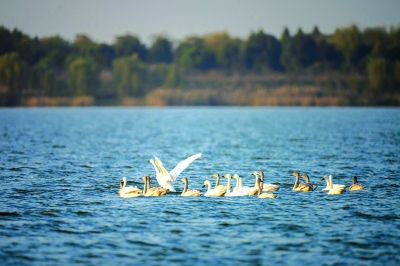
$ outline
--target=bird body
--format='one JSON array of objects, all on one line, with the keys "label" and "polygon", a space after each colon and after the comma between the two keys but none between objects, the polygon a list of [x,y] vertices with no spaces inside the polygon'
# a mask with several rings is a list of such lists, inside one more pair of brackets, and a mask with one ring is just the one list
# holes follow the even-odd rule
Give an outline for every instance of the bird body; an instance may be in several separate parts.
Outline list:
[{"label": "bird body", "polygon": [[205,180],[203,184],[203,189],[206,186],[208,186],[207,192],[204,195],[204,196],[209,197],[220,197],[225,195],[225,190],[217,189],[219,188],[211,189],[211,185],[209,181],[207,180]]},{"label": "bird body", "polygon": [[181,195],[182,196],[201,196],[201,191],[192,189],[188,189],[188,181],[186,177],[185,177],[180,181],[184,182],[184,189]]},{"label": "bird body", "polygon": [[352,180],[352,184],[349,189],[350,190],[364,190],[364,186],[361,184],[357,182],[357,177],[355,176],[353,176]]},{"label": "bird body", "polygon": [[[331,188],[332,178],[331,174],[328,179],[326,176],[325,176],[321,179],[326,181],[327,185],[322,191],[329,191]],[[335,189],[345,189],[347,186],[346,185],[336,184],[332,184],[332,188]]]},{"label": "bird body", "polygon": [[[271,191],[275,191],[279,190],[280,186],[278,185],[267,183],[266,185],[264,182],[264,173],[261,171],[257,172],[253,172],[253,176],[254,174],[256,177],[256,183],[257,183],[257,179],[257,175],[260,175],[261,182],[260,186],[261,185],[262,190]],[[258,185],[256,184],[255,183],[255,187]]]},{"label": "bird body", "polygon": [[220,180],[220,175],[217,173],[216,173],[211,177],[216,178],[216,181],[214,189],[222,190],[226,190],[226,185],[219,184]]},{"label": "bird body", "polygon": [[292,175],[296,177],[296,179],[293,188],[294,191],[305,192],[312,191],[313,189],[313,187],[308,183],[300,183],[299,185],[299,179],[300,177],[298,172],[294,172]]},{"label": "bird body", "polygon": [[227,185],[227,189],[225,195],[225,197],[232,196],[247,196],[247,194],[242,191],[236,191],[230,192],[231,175],[229,174],[225,174],[224,177],[228,179]]},{"label": "bird body", "polygon": [[[333,182],[333,178],[331,174],[329,177],[329,182],[330,188],[328,192],[329,195],[340,194],[342,194],[345,190],[345,185],[344,187],[341,185],[337,185],[335,188]],[[325,175],[324,178],[326,179]]]},{"label": "bird body", "polygon": [[257,197],[260,198],[275,198],[278,197],[274,194],[270,193],[261,193],[262,189],[261,184],[262,183],[261,179],[258,178],[257,181],[256,180],[258,190],[257,191]]},{"label": "bird body", "polygon": [[120,183],[120,188],[119,192],[118,192],[121,198],[129,198],[136,197],[140,196],[142,192],[139,188],[130,186],[126,186],[127,182],[127,181],[126,177],[123,177],[123,181],[121,182]]}]

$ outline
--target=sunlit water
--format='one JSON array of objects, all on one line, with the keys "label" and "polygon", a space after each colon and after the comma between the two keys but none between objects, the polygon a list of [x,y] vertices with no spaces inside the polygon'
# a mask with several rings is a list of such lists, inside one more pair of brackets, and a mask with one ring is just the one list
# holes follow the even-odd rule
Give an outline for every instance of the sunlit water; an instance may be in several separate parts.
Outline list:
[{"label": "sunlit water", "polygon": [[[112,265],[314,265],[400,265],[400,196],[399,192],[400,138],[400,109],[357,108],[46,108],[42,109],[0,109],[0,175],[1,179],[0,214],[0,257],[2,265],[61,265],[65,264]],[[275,183],[281,186],[276,199],[261,199],[250,197],[209,198],[205,197],[185,198],[175,194],[154,198],[145,197],[122,199],[117,193],[122,176],[126,176],[130,185],[143,186],[141,176],[150,175],[155,183],[155,170],[148,161],[155,154],[169,171],[180,161],[198,152],[204,153],[202,157],[191,164],[177,179],[186,176],[189,180],[189,187],[201,189],[204,180],[209,179],[214,184],[213,173],[238,173],[246,186],[253,186],[255,178],[250,174],[256,170],[264,170],[267,183]],[[351,176],[356,175],[367,189],[357,192],[347,191],[341,195],[328,195],[320,190],[326,186],[321,179],[323,175],[333,175],[335,183],[351,185]],[[292,191],[294,170],[307,174],[319,187],[316,192],[302,193]],[[180,192],[183,188],[183,183],[177,181],[174,185]]]}]

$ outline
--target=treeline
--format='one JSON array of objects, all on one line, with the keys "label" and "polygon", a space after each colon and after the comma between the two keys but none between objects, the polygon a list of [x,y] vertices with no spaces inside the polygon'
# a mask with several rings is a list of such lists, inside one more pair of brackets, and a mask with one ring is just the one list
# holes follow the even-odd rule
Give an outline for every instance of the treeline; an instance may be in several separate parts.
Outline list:
[{"label": "treeline", "polygon": [[[118,36],[113,44],[97,43],[82,33],[71,43],[59,36],[53,36],[41,38],[31,37],[16,29],[10,30],[0,25],[0,106],[36,105],[70,105],[72,99],[78,104],[100,105],[135,104],[179,105],[183,104],[220,105],[238,104],[243,105],[308,105],[319,104],[318,97],[341,97],[341,102],[329,101],[324,105],[400,105],[400,27],[381,28],[370,28],[360,31],[356,25],[336,29],[333,34],[324,35],[315,27],[311,33],[305,33],[300,29],[292,35],[286,27],[279,39],[262,31],[251,32],[247,39],[234,38],[224,31],[203,36],[192,36],[175,43],[166,36],[157,36],[148,48],[137,36],[129,34]],[[308,94],[314,94],[309,101],[281,100],[287,97],[303,97]],[[260,94],[264,98],[273,97],[274,101],[259,99]],[[249,93],[254,93],[254,97],[247,97]],[[48,99],[40,104],[39,99]]]}]

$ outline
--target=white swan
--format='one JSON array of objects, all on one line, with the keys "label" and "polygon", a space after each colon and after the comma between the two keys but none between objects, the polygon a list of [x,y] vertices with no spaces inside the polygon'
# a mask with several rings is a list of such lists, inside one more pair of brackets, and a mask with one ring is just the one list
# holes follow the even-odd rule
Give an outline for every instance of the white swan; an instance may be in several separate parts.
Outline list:
[{"label": "white swan", "polygon": [[260,198],[275,198],[278,197],[274,194],[270,193],[261,193],[262,189],[261,185],[262,183],[261,179],[257,178],[256,184],[257,186],[257,197]]},{"label": "white swan", "polygon": [[226,196],[247,196],[247,194],[242,191],[239,190],[237,191],[230,192],[231,175],[229,174],[225,174],[223,177],[228,179],[227,185],[227,189],[225,195]]},{"label": "white swan", "polygon": [[201,157],[203,155],[200,153],[193,155],[182,161],[178,163],[176,167],[172,170],[169,172],[165,169],[161,161],[155,155],[155,161],[152,159],[148,161],[153,165],[156,172],[156,178],[160,186],[174,192],[176,191],[172,185],[171,183],[176,181],[176,179],[182,171],[186,169],[189,165],[192,162],[197,159]]},{"label": "white swan", "polygon": [[[265,184],[264,181],[264,173],[261,171],[257,172],[258,175],[260,175],[261,182],[261,186],[263,190],[270,191],[278,191],[280,187],[279,185],[271,184],[269,183]],[[257,183],[257,174],[256,176],[256,181]],[[254,174],[256,172],[253,172],[253,176]],[[255,183],[255,186],[256,188],[256,184]]]},{"label": "white swan", "polygon": [[225,192],[226,191],[221,189],[215,188],[217,189],[211,189],[211,183],[207,180],[205,180],[203,184],[203,189],[206,186],[208,186],[207,191],[204,195],[204,196],[209,197],[219,197],[224,196]]},{"label": "white swan", "polygon": [[332,180],[332,175],[329,176],[330,190],[328,192],[329,195],[338,194],[342,194],[345,190],[346,189],[342,187],[338,187],[334,188]]},{"label": "white swan", "polygon": [[243,183],[242,178],[241,178],[236,174],[235,174],[231,177],[237,179],[236,190],[234,190],[234,192],[243,193],[247,195],[253,195],[257,194],[258,190],[258,187],[256,188],[249,187],[245,186],[243,186]]},{"label": "white swan", "polygon": [[[332,179],[332,175],[330,175],[328,179],[325,175],[321,180],[325,180],[327,185],[326,186],[322,191],[329,191],[331,188]],[[334,190],[335,189],[345,189],[347,186],[346,185],[336,184],[332,184]]]},{"label": "white swan", "polygon": [[120,188],[119,192],[118,192],[121,198],[129,198],[136,197],[140,196],[142,192],[139,188],[130,186],[126,186],[127,181],[126,177],[123,177],[122,180],[124,181],[120,182]]}]

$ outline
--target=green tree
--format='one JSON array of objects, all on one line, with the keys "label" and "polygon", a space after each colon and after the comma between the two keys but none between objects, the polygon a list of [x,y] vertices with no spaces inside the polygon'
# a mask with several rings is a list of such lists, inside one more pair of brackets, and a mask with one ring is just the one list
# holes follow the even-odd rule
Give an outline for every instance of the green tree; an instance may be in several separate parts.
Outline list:
[{"label": "green tree", "polygon": [[139,59],[143,61],[147,60],[147,53],[148,53],[147,49],[145,45],[141,43],[140,39],[137,37],[129,34],[125,34],[127,35],[118,36],[114,45],[115,52],[115,56],[118,57],[125,57],[130,56],[134,54],[137,54]]},{"label": "green tree", "polygon": [[40,60],[43,67],[54,68],[58,71],[64,70],[65,66],[65,61],[66,57],[71,51],[71,45],[64,39],[57,35],[58,36],[45,37],[40,40],[40,48],[42,56]]},{"label": "green tree", "polygon": [[364,69],[365,64],[363,64],[364,60],[371,50],[371,48],[364,42],[363,37],[356,25],[352,25],[346,28],[336,29],[332,40],[335,45],[339,51],[343,54],[344,58],[344,65],[345,69],[352,68]]},{"label": "green tree", "polygon": [[387,34],[384,28],[368,28],[364,31],[363,36],[363,38],[367,43],[370,47],[372,55],[375,56],[383,56],[385,52],[385,49],[387,40]]},{"label": "green tree", "polygon": [[241,44],[239,40],[232,40],[222,43],[221,45],[217,51],[217,64],[226,69],[230,70],[240,68],[241,64],[241,52],[240,48]]},{"label": "green tree", "polygon": [[145,88],[144,84],[146,83],[146,70],[144,65],[139,58],[137,54],[135,54],[129,57],[124,57],[113,60],[113,69],[114,79],[115,85],[119,99],[122,100],[126,96],[130,96],[139,97],[145,95]]},{"label": "green tree", "polygon": [[0,104],[3,106],[19,106],[22,94],[22,89],[28,85],[30,73],[29,72],[29,68],[26,62],[25,62],[20,58],[19,54],[15,52],[10,52],[12,53],[7,53],[0,56],[0,86],[7,88],[6,93],[3,93],[0,98]]},{"label": "green tree", "polygon": [[400,60],[400,26],[396,27],[391,27],[388,33],[387,37],[387,41],[385,47],[385,58],[392,61],[392,62]]},{"label": "green tree", "polygon": [[379,58],[372,58],[368,61],[367,66],[367,71],[370,84],[373,93],[377,94],[383,91],[384,85],[387,75],[387,63],[385,59],[381,57],[377,57]]},{"label": "green tree", "polygon": [[68,67],[68,85],[70,90],[74,96],[78,96],[89,95],[96,96],[96,93],[100,86],[99,75],[99,69],[97,63],[91,58],[89,57],[83,58],[78,58],[71,62]]},{"label": "green tree", "polygon": [[188,70],[191,69],[208,70],[216,67],[216,57],[215,53],[211,48],[206,46],[203,39],[198,37],[189,37],[178,45],[175,58],[180,66]]},{"label": "green tree", "polygon": [[149,50],[149,61],[155,63],[171,63],[173,59],[172,42],[168,39],[167,38],[162,36],[158,36],[153,43]]},{"label": "green tree", "polygon": [[15,52],[11,52],[0,56],[0,84],[4,86],[8,87],[9,91],[13,93],[20,92],[23,88],[27,86],[29,77],[29,68],[26,62],[25,62],[20,58],[19,54]]},{"label": "green tree", "polygon": [[69,60],[71,61],[79,57],[91,57],[98,64],[103,67],[110,66],[114,56],[114,51],[113,47],[105,44],[101,44],[94,42],[91,38],[86,35],[82,34],[78,34],[72,46],[73,52],[74,54],[70,55]]},{"label": "green tree", "polygon": [[280,59],[282,51],[281,43],[273,36],[266,34],[261,30],[256,33],[252,33],[249,38],[245,44],[244,53],[244,60],[246,68],[250,69],[259,70],[271,70],[278,71],[283,69],[280,63]]}]

